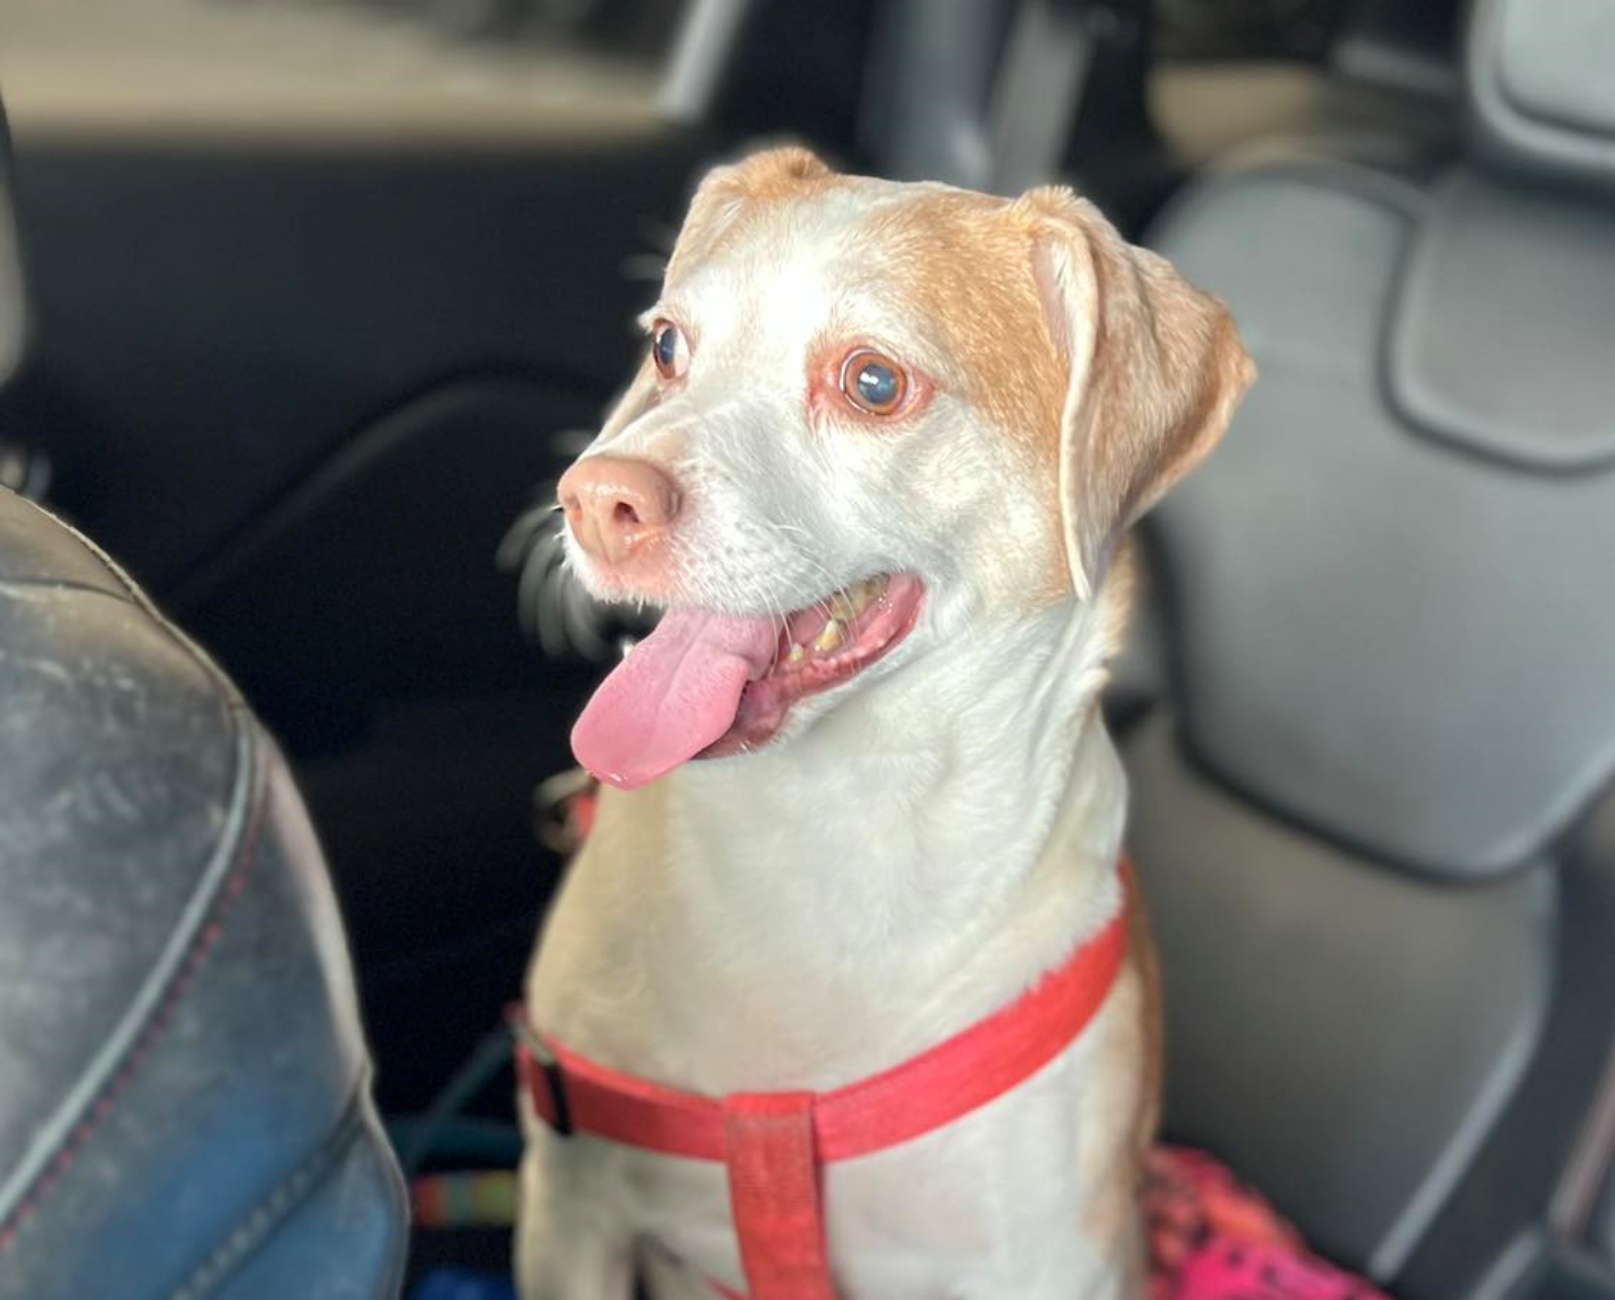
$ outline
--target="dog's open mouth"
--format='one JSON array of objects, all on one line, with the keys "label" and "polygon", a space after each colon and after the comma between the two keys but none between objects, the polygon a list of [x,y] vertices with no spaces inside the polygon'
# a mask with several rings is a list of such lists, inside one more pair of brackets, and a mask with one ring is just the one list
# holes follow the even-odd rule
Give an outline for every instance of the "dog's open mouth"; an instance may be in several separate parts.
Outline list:
[{"label": "dog's open mouth", "polygon": [[587,705],[571,736],[578,761],[604,782],[627,790],[644,785],[692,758],[723,756],[764,746],[780,730],[794,702],[851,679],[898,645],[916,624],[925,590],[917,576],[897,574],[870,578],[780,619],[772,617],[734,617],[700,610],[672,609],[602,684]]}]

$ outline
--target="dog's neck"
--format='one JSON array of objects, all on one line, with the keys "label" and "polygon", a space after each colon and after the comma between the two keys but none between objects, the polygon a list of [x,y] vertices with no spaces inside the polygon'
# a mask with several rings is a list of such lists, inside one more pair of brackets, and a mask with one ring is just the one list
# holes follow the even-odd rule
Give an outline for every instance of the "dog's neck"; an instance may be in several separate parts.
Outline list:
[{"label": "dog's neck", "polygon": [[[780,1072],[868,1068],[856,1059],[865,1043],[887,1056],[897,1047],[917,1047],[994,1009],[1102,924],[1116,907],[1115,865],[1123,831],[1126,782],[1096,705],[1126,597],[1112,593],[1088,605],[1064,605],[945,646],[846,701],[785,744],[749,757],[687,766],[668,780],[665,829],[670,883],[689,928],[709,950],[711,964],[774,1030]],[[845,1053],[826,1049],[845,1025]]]}]

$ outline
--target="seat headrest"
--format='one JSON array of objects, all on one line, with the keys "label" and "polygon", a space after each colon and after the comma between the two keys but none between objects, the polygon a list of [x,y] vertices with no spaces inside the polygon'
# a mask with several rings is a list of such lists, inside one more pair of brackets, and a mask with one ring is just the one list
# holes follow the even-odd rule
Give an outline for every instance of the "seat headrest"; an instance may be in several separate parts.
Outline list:
[{"label": "seat headrest", "polygon": [[1475,0],[1468,31],[1466,75],[1471,123],[1477,146],[1485,157],[1512,170],[1615,190],[1615,27],[1615,5],[1608,0]]}]

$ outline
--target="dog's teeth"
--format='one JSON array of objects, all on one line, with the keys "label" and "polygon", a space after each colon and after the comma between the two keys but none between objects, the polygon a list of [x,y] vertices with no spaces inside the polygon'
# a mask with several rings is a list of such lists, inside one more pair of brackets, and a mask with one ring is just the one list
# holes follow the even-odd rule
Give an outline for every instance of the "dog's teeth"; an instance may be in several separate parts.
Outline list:
[{"label": "dog's teeth", "polygon": [[866,582],[861,582],[839,593],[833,599],[831,608],[834,616],[843,623],[850,624],[866,609],[869,603],[869,594]]},{"label": "dog's teeth", "polygon": [[[824,601],[822,607],[830,619],[811,646],[815,652],[823,653],[834,649],[846,639],[847,631],[864,613],[867,609],[884,595],[888,583],[884,574],[862,581],[835,593]],[[797,648],[794,644],[786,662],[793,663],[798,661]]]},{"label": "dog's teeth", "polygon": [[883,575],[864,580],[851,589],[852,604],[857,614],[862,614],[883,592],[887,581]]},{"label": "dog's teeth", "polygon": [[805,648],[799,644],[792,643],[787,657],[787,664],[798,664],[805,656]]},{"label": "dog's teeth", "polygon": [[844,634],[843,627],[836,619],[832,618],[821,632],[813,644],[814,651],[825,652],[835,649],[841,642]]}]

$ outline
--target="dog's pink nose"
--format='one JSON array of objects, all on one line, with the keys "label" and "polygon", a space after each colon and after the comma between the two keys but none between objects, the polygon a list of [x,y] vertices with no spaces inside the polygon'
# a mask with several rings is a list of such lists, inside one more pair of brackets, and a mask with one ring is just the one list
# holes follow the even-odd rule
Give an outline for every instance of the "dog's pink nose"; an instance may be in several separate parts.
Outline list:
[{"label": "dog's pink nose", "polygon": [[598,454],[575,463],[560,479],[557,493],[573,535],[589,557],[613,565],[621,565],[653,541],[663,538],[679,512],[680,498],[676,483],[668,474],[646,460]]}]

